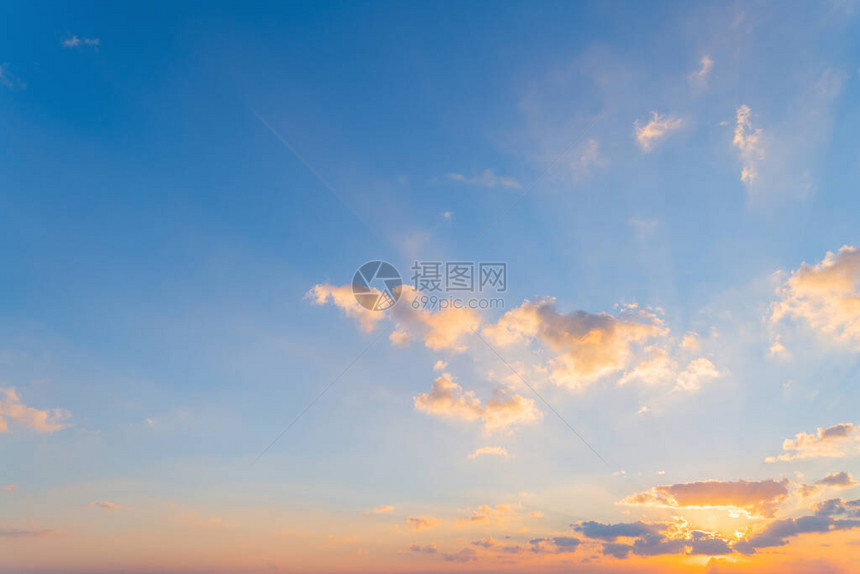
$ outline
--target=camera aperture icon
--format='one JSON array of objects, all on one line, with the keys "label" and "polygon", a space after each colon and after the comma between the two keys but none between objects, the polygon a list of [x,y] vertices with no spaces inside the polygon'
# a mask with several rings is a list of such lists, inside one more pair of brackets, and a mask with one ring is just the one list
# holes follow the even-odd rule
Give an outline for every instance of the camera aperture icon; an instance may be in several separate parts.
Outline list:
[{"label": "camera aperture icon", "polygon": [[361,266],[355,273],[352,283],[352,290],[357,302],[365,308],[374,311],[385,311],[396,304],[402,292],[402,280],[400,274],[394,266],[384,261],[371,261]]}]

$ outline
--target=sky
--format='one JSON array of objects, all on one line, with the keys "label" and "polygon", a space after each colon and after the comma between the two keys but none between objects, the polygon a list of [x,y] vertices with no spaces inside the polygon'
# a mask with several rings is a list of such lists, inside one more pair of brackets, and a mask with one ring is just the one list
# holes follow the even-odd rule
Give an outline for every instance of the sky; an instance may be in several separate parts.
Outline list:
[{"label": "sky", "polygon": [[489,572],[850,574],[860,560],[860,193],[860,4],[837,2],[360,2],[0,3],[0,488],[0,573],[400,573]]}]

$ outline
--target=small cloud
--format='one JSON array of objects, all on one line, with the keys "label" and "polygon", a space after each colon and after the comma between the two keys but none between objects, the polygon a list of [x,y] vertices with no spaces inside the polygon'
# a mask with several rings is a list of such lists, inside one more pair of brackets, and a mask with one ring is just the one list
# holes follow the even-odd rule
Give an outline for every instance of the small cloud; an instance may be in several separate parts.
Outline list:
[{"label": "small cloud", "polygon": [[88,47],[96,49],[100,46],[100,39],[94,38],[80,37],[76,35],[71,36],[62,40],[62,46],[66,48],[71,48]]},{"label": "small cloud", "polygon": [[452,218],[453,214],[454,213],[450,211],[446,211],[441,214],[442,218],[446,220],[450,220]]},{"label": "small cloud", "polygon": [[108,501],[93,501],[88,504],[89,507],[102,509],[107,510],[118,510],[122,508],[118,505]]},{"label": "small cloud", "polygon": [[672,132],[680,128],[683,123],[681,119],[673,116],[662,116],[655,111],[651,113],[651,118],[645,126],[640,125],[640,121],[636,120],[634,123],[635,136],[638,143],[643,152],[647,153],[651,151],[658,142],[666,137]]},{"label": "small cloud", "polygon": [[714,62],[707,54],[701,58],[700,67],[696,70],[688,75],[688,80],[693,87],[699,89],[706,87],[708,78],[713,67]]},{"label": "small cloud", "polygon": [[392,512],[395,508],[394,506],[386,505],[384,506],[379,506],[374,508],[373,511],[374,514],[386,514]]},{"label": "small cloud", "polygon": [[9,486],[0,487],[0,491],[5,492],[13,492],[17,490],[17,486],[15,485],[7,485]]},{"label": "small cloud", "polygon": [[448,367],[448,363],[446,361],[442,360],[437,360],[433,367],[434,371],[443,371]]},{"label": "small cloud", "polygon": [[61,430],[69,426],[64,421],[69,418],[69,413],[62,409],[53,409],[41,410],[30,407],[23,404],[14,387],[0,389],[0,433],[9,431],[8,425],[10,421],[20,426],[32,429],[38,432],[49,433]]},{"label": "small cloud", "polygon": [[649,410],[650,409],[646,406],[644,405],[637,410],[637,414],[641,415],[647,413]]},{"label": "small cloud", "polygon": [[761,128],[753,129],[751,119],[751,109],[746,105],[742,105],[736,111],[736,125],[734,133],[733,145],[738,148],[742,166],[741,181],[749,186],[757,179],[759,166],[765,155]]},{"label": "small cloud", "polygon": [[498,176],[490,169],[486,169],[481,174],[469,177],[459,173],[451,173],[445,174],[449,179],[460,182],[489,188],[504,187],[518,189],[522,186],[515,178],[503,176]]},{"label": "small cloud", "polygon": [[11,89],[23,89],[27,85],[23,82],[9,70],[8,64],[4,63],[0,65],[0,86],[2,86]]},{"label": "small cloud", "polygon": [[578,183],[590,177],[600,170],[606,167],[609,163],[606,157],[601,153],[599,142],[594,139],[588,139],[576,152],[577,158],[569,163],[570,173],[574,184]]},{"label": "small cloud", "polygon": [[423,546],[416,544],[410,546],[409,549],[412,552],[419,553],[432,554],[436,554],[438,550],[435,542],[427,545]]},{"label": "small cloud", "polygon": [[473,460],[480,456],[484,455],[493,456],[498,456],[504,458],[510,458],[508,453],[506,449],[502,447],[481,447],[476,449],[473,453],[468,456],[469,460]]},{"label": "small cloud", "polygon": [[436,527],[444,523],[444,521],[430,516],[421,516],[417,517],[409,517],[404,523],[405,527],[415,530],[422,530]]},{"label": "small cloud", "polygon": [[842,423],[826,428],[818,428],[815,434],[803,432],[797,434],[794,439],[786,439],[783,443],[783,453],[777,456],[770,456],[765,459],[766,463],[784,462],[796,460],[819,458],[843,458],[853,454],[857,454],[860,443],[860,427],[850,423]]}]

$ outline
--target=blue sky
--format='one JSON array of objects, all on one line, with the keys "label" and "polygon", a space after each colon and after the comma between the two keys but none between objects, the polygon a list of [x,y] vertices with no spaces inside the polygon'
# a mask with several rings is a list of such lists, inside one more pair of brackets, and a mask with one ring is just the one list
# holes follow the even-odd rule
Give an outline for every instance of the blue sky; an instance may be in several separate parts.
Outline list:
[{"label": "blue sky", "polygon": [[[7,2],[0,6],[5,27],[0,41],[0,388],[14,388],[22,403],[38,411],[64,409],[62,428],[50,429],[9,416],[11,432],[0,434],[0,483],[17,487],[0,501],[5,527],[58,530],[62,537],[29,541],[5,568],[51,569],[34,557],[40,544],[54,544],[57,557],[81,536],[100,540],[108,530],[155,532],[169,512],[139,518],[141,509],[171,504],[241,527],[262,507],[266,523],[294,529],[308,516],[309,532],[346,537],[361,531],[366,509],[391,505],[398,514],[439,516],[532,493],[534,511],[546,515],[544,530],[559,535],[578,521],[659,520],[655,514],[621,513],[617,501],[660,484],[764,479],[806,481],[837,472],[860,473],[856,455],[764,464],[795,434],[855,421],[858,342],[849,305],[814,292],[804,278],[825,276],[827,254],[858,243],[860,39],[855,2],[621,3],[292,3],[124,4]],[[388,260],[406,276],[414,260],[508,262],[504,309],[480,314],[480,332],[542,297],[555,297],[548,323],[579,311],[619,317],[620,304],[656,310],[664,334],[624,347],[606,376],[564,384],[551,377],[564,356],[586,360],[553,335],[517,331],[499,353],[535,385],[545,402],[514,381],[515,395],[534,402],[538,420],[493,432],[462,416],[417,406],[436,378],[446,376],[487,403],[507,366],[491,348],[471,338],[467,350],[429,348],[422,320],[391,314],[366,333],[340,303],[316,305],[307,293],[317,286],[346,286],[362,262]],[[699,358],[717,373],[690,393],[672,391],[674,382],[618,384],[625,375],[665,351],[673,381]],[[447,561],[409,564],[396,557],[409,541],[386,537],[371,554],[377,567],[441,569]],[[340,381],[254,464],[255,457],[379,335]],[[128,511],[118,527],[87,504],[106,500]],[[422,324],[406,348],[391,344],[388,332]],[[609,463],[604,465],[547,407],[550,403]],[[93,555],[67,555],[75,568],[106,569]],[[857,284],[848,250],[834,260],[838,271]],[[510,458],[467,456],[484,446],[504,447]],[[267,559],[280,568],[294,559],[288,554]],[[122,567],[142,567],[130,549]],[[332,566],[308,558],[308,570]]]}]

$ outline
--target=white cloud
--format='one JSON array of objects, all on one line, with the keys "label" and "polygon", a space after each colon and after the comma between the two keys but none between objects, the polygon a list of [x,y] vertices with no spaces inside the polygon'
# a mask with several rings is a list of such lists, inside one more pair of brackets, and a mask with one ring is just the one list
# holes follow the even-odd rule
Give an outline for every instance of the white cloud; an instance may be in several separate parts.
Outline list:
[{"label": "white cloud", "polygon": [[73,48],[85,46],[96,49],[100,44],[100,39],[94,38],[81,37],[74,35],[63,40],[62,43],[63,47],[68,48]]},{"label": "white cloud", "polygon": [[680,128],[683,123],[681,119],[673,116],[662,116],[655,111],[651,115],[651,119],[644,126],[640,124],[639,120],[634,121],[634,126],[636,139],[641,149],[646,153],[651,151],[658,142],[666,137],[672,132]]},{"label": "white cloud", "polygon": [[521,185],[515,178],[503,176],[497,176],[492,169],[486,169],[481,174],[469,177],[459,173],[449,173],[445,175],[450,179],[469,184],[481,186],[489,188],[504,187],[519,189]]}]

